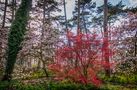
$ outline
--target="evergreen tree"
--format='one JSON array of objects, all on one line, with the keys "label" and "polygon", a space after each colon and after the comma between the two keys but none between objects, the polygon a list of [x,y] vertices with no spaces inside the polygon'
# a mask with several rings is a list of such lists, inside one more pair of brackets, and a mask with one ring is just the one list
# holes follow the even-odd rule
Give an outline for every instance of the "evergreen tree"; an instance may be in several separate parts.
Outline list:
[{"label": "evergreen tree", "polygon": [[32,0],[22,0],[21,4],[19,8],[16,13],[15,18],[15,19],[12,24],[10,30],[8,37],[8,43],[7,56],[6,61],[7,59],[5,74],[2,80],[4,80],[2,81],[9,80],[10,82],[11,78],[11,75],[13,71],[15,62],[16,62],[17,55],[21,48],[20,45],[23,40],[25,32],[26,32],[26,28],[29,15],[30,7],[31,9]]},{"label": "evergreen tree", "polygon": [[[88,33],[89,32],[89,28],[87,28],[91,26],[91,20],[90,20],[93,15],[94,11],[95,11],[96,3],[91,0],[80,0],[80,6],[78,9],[78,1],[76,1],[75,5],[76,3],[75,8],[73,12],[73,18],[69,21],[74,23],[73,24],[72,27],[75,27],[78,23],[77,22],[79,18],[79,29],[83,31],[81,32]],[[78,15],[79,8],[80,10],[79,14]]]},{"label": "evergreen tree", "polygon": [[[137,7],[129,7],[125,9],[124,10],[125,4],[124,6],[122,1],[118,2],[116,5],[112,5],[109,1],[107,5],[108,9],[108,23],[113,23],[117,20],[119,19],[116,17],[121,16],[125,17],[125,15],[129,12],[136,13],[137,11]],[[98,15],[93,17],[92,21],[97,25],[99,25],[97,24],[101,25],[103,21],[103,16],[102,12],[103,14],[103,9],[104,5],[100,5],[102,6],[97,7],[97,13]]]},{"label": "evergreen tree", "polygon": [[[124,5],[123,4],[121,0],[118,4],[114,5],[112,5],[112,4],[108,2],[107,6],[108,8],[108,16],[107,14],[108,18],[108,23],[112,23],[116,21],[117,20],[118,20],[117,16],[120,15],[124,15],[122,14],[126,12],[126,10],[122,9],[126,6]],[[103,9],[104,5],[97,7],[97,13],[98,15],[93,17],[92,20],[93,21],[95,25],[99,25],[98,24],[102,26],[103,22],[102,24],[103,20],[103,16],[102,12],[103,14]]]}]

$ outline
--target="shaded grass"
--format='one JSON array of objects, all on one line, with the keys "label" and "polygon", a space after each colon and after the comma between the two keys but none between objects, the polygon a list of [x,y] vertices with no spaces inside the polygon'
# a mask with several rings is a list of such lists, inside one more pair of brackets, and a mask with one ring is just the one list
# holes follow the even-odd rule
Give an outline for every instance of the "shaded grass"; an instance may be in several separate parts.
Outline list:
[{"label": "shaded grass", "polygon": [[89,85],[85,85],[73,83],[68,83],[64,82],[66,83],[62,82],[56,83],[54,82],[50,83],[44,82],[46,83],[32,84],[28,83],[30,84],[23,84],[22,82],[13,80],[14,81],[8,82],[0,82],[0,90],[137,90],[137,87],[133,85],[132,87],[132,85],[128,86],[119,85],[110,83],[102,84],[101,88],[100,86],[99,88],[94,86],[90,84]]}]

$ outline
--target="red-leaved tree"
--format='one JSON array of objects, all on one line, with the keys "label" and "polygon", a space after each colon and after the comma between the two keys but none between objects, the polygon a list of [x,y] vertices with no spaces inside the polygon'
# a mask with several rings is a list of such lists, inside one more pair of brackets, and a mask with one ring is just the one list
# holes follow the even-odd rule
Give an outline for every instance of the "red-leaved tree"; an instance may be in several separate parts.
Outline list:
[{"label": "red-leaved tree", "polygon": [[106,50],[106,49],[103,44],[103,40],[96,34],[83,34],[81,33],[77,35],[75,35],[71,32],[68,32],[67,35],[68,40],[70,41],[70,45],[65,44],[65,41],[62,45],[62,43],[59,43],[56,51],[56,55],[55,59],[53,63],[48,66],[49,70],[52,70],[56,75],[56,79],[61,80],[66,79],[66,78],[76,82],[81,82],[79,83],[86,84],[91,83],[97,86],[99,86],[101,85],[101,81],[97,75],[99,72],[105,68],[109,68],[110,67],[110,63],[105,60],[103,60],[103,58],[105,55],[110,56],[111,54],[112,53],[102,54],[103,49],[104,50]]}]

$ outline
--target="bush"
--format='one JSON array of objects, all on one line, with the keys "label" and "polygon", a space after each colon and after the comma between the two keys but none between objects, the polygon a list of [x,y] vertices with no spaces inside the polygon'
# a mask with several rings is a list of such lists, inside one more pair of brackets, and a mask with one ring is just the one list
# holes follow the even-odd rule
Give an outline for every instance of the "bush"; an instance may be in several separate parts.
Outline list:
[{"label": "bush", "polygon": [[51,83],[45,84],[45,83],[33,85],[31,84],[24,84],[20,82],[16,81],[11,81],[10,83],[8,82],[0,82],[0,90],[110,90],[106,88],[99,88],[92,85],[91,84],[85,85],[73,83],[68,83],[65,81],[66,82],[55,83]]},{"label": "bush", "polygon": [[31,75],[32,78],[37,78],[45,76],[45,74],[43,70],[38,70],[40,71],[33,72]]},{"label": "bush", "polygon": [[7,88],[9,84],[7,81],[3,81],[5,82],[0,82],[0,90],[5,90],[5,88]]},{"label": "bush", "polygon": [[50,84],[51,90],[110,90],[106,87],[101,87],[101,88],[94,86],[90,84],[85,85],[81,84],[73,83],[52,83]]},{"label": "bush", "polygon": [[131,76],[121,75],[116,75],[118,76],[113,76],[109,78],[110,77],[104,77],[103,79],[106,81],[114,83],[125,84],[137,84],[137,75],[131,75],[133,76],[129,75]]},{"label": "bush", "polygon": [[[102,61],[102,54],[100,53],[101,51],[106,52],[110,52],[108,53],[103,53],[103,57],[108,57],[112,55],[113,55],[113,53],[110,48],[108,48],[108,42],[106,38],[103,38],[103,42],[102,43],[102,39],[99,39],[97,34],[83,34],[81,33],[77,35],[75,35],[71,32],[68,32],[66,36],[71,42],[71,45],[65,44],[65,42],[61,40],[62,41],[57,44],[58,47],[55,51],[55,59],[49,66],[48,64],[48,69],[54,72],[57,80],[61,80],[68,79],[68,78],[74,82],[79,82],[82,84],[89,84],[91,83],[97,86],[100,86],[102,83],[97,74],[102,71],[102,68],[109,69],[112,64],[113,63],[108,62],[105,60],[103,59]],[[105,43],[106,41],[107,45],[103,45],[104,41]],[[95,58],[92,58],[93,57]]]},{"label": "bush", "polygon": [[46,86],[47,85],[40,84],[34,85],[28,84],[26,85],[20,82],[16,81],[10,81],[12,82],[3,81],[5,82],[0,82],[0,90],[45,90]]},{"label": "bush", "polygon": [[45,85],[39,85],[41,84],[37,85],[24,85],[16,87],[16,89],[14,90],[45,90],[46,86],[45,88]]},{"label": "bush", "polygon": [[[24,77],[20,78],[23,80],[25,80],[36,79],[41,78],[46,76],[44,70],[37,70],[39,71],[35,71],[28,73],[30,74],[24,73]],[[23,75],[23,74],[22,73],[22,75]]]},{"label": "bush", "polygon": [[137,75],[132,75],[134,76],[128,77],[128,82],[132,84],[137,84]]}]

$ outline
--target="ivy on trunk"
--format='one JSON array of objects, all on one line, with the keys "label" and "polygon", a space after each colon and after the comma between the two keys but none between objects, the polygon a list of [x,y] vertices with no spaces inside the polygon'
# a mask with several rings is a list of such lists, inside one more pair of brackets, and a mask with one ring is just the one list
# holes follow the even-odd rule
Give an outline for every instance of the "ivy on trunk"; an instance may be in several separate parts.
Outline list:
[{"label": "ivy on trunk", "polygon": [[23,40],[25,32],[26,32],[26,28],[29,15],[30,7],[31,9],[32,0],[22,0],[21,4],[15,15],[15,18],[11,26],[10,31],[8,37],[8,43],[7,56],[6,60],[7,60],[5,72],[5,74],[2,80],[4,80],[2,81],[9,80],[10,82],[11,78],[11,75],[13,71],[15,62],[16,62],[17,55],[21,48],[20,45]]}]

